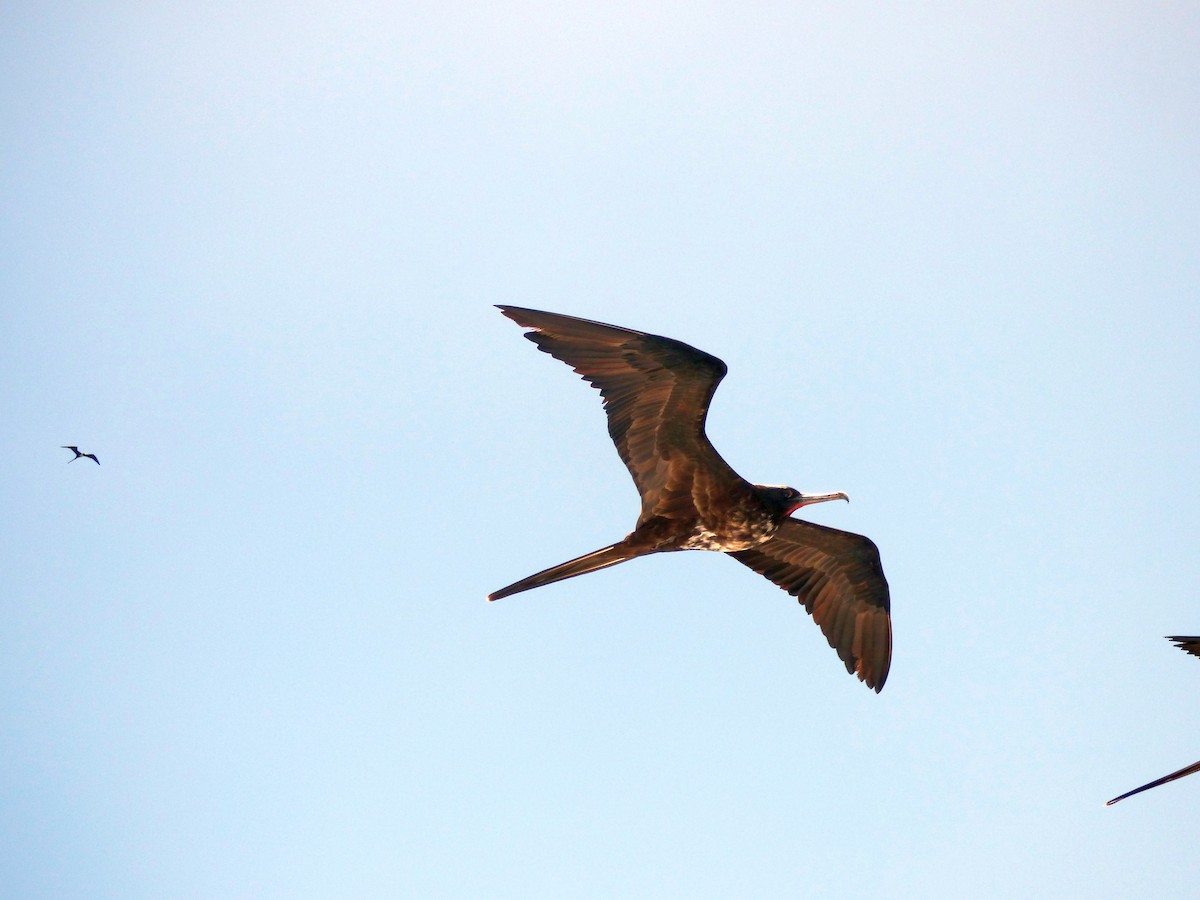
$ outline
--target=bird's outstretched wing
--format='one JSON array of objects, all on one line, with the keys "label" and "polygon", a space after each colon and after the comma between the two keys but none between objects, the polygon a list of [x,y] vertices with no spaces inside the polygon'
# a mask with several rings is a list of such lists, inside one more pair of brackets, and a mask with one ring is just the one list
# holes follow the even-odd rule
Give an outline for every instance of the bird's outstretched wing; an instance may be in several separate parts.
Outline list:
[{"label": "bird's outstretched wing", "polygon": [[[1106,806],[1110,806],[1125,798],[1200,771],[1200,762],[1196,762],[1177,771],[1127,792],[1106,802]],[[1168,640],[1172,641],[1177,647],[1194,656],[1200,657],[1200,636],[1168,636]]]},{"label": "bird's outstretched wing", "polygon": [[890,595],[875,543],[863,536],[788,517],[770,539],[750,549],[728,554],[795,596],[803,604],[848,669],[878,693],[887,679],[891,657]]},{"label": "bird's outstretched wing", "polygon": [[1172,641],[1177,647],[1194,656],[1200,657],[1200,636],[1169,636],[1168,640]]},{"label": "bird's outstretched wing", "polygon": [[1106,802],[1105,806],[1110,806],[1128,797],[1181,778],[1200,771],[1200,760],[1177,771],[1127,792]]},{"label": "bird's outstretched wing", "polygon": [[724,486],[744,483],[712,447],[703,429],[712,394],[728,369],[721,360],[677,340],[574,317],[508,306],[498,306],[502,313],[524,327],[535,329],[524,335],[545,352],[564,362],[601,392],[611,437],[642,498],[642,521],[654,515],[670,515],[672,506],[694,504],[696,481],[702,479],[701,491],[712,493]]}]

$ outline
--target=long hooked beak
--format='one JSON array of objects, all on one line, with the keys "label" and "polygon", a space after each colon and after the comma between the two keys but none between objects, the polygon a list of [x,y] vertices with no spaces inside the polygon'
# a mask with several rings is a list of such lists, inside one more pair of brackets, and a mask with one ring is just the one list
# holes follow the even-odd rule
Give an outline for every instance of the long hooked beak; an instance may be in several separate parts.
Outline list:
[{"label": "long hooked beak", "polygon": [[807,494],[801,493],[799,499],[789,511],[789,514],[802,507],[813,504],[835,500],[844,500],[850,502],[847,493],[839,492],[820,494]]},{"label": "long hooked beak", "polygon": [[800,500],[797,506],[801,507],[821,502],[836,500],[844,500],[849,502],[848,494],[840,491],[839,492],[820,494],[800,494]]}]

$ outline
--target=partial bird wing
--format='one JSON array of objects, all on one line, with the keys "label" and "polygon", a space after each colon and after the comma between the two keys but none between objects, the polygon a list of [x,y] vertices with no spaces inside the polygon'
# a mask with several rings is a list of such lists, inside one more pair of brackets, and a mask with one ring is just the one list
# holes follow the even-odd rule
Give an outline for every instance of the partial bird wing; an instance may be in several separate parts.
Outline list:
[{"label": "partial bird wing", "polygon": [[878,693],[887,679],[891,657],[890,594],[875,543],[863,536],[788,517],[770,539],[749,549],[728,554],[770,580],[801,601],[849,671]]},{"label": "partial bird wing", "polygon": [[702,490],[710,494],[729,484],[746,484],[718,454],[703,431],[713,393],[728,369],[720,359],[676,340],[575,317],[508,306],[498,306],[502,313],[524,327],[536,329],[524,335],[545,352],[564,362],[601,392],[611,437],[642,498],[641,522],[655,515],[670,515],[673,508],[692,505],[694,481],[703,477]]},{"label": "partial bird wing", "polygon": [[80,455],[92,459],[95,463],[99,465],[100,463],[97,456],[91,453],[80,454]]},{"label": "partial bird wing", "polygon": [[[1127,792],[1111,800],[1107,801],[1106,806],[1112,805],[1121,800],[1133,795],[1200,771],[1200,761],[1177,771]],[[1167,639],[1173,642],[1177,647],[1194,656],[1200,657],[1200,636],[1169,636]]]},{"label": "partial bird wing", "polygon": [[79,452],[77,446],[71,445],[62,445],[61,449],[68,449],[74,452],[79,456]]},{"label": "partial bird wing", "polygon": [[1200,771],[1200,760],[1177,771],[1144,785],[1127,792],[1106,802],[1106,806],[1112,805],[1125,798]]},{"label": "partial bird wing", "polygon": [[1177,647],[1194,656],[1200,657],[1200,636],[1171,636],[1167,639],[1174,642]]}]

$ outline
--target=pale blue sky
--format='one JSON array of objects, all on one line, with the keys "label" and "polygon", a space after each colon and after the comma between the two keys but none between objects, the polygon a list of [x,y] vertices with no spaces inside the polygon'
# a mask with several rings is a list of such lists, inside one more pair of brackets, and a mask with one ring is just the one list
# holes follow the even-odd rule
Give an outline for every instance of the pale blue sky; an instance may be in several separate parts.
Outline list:
[{"label": "pale blue sky", "polygon": [[[0,482],[0,894],[22,898],[755,897],[1155,897],[1197,880],[1198,776],[1104,809],[1105,799],[1200,758],[1200,667],[1161,636],[1200,632],[1198,426],[1200,310],[1200,8],[1193,4],[342,3],[26,4],[0,12],[0,416],[7,475]],[[487,605],[488,591],[624,536],[636,519],[637,495],[606,434],[598,396],[491,307],[498,302],[548,309],[678,337],[728,362],[708,430],[721,453],[750,480],[849,493],[853,502],[806,509],[812,519],[873,537],[892,586],[896,658],[880,696],[850,678],[802,610],[771,584],[716,554],[664,554]],[[101,457],[68,465],[70,442]]]}]

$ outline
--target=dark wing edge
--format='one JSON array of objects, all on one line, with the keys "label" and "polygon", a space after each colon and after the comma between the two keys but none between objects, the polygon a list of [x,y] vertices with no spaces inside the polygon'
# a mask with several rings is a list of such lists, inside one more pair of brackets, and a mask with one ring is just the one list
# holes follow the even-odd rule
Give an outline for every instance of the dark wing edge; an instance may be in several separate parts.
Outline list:
[{"label": "dark wing edge", "polygon": [[892,643],[889,590],[876,545],[864,536],[788,517],[769,540],[750,549],[728,554],[798,598],[850,672],[878,693],[885,684],[890,667]]},{"label": "dark wing edge", "polygon": [[1167,639],[1173,642],[1175,646],[1187,653],[1200,658],[1200,636],[1168,636]]},{"label": "dark wing edge", "polygon": [[524,335],[543,351],[564,362],[600,392],[608,422],[609,434],[643,498],[643,513],[656,507],[667,485],[670,450],[678,450],[720,478],[740,481],[708,441],[704,428],[711,398],[728,369],[720,359],[677,340],[584,319],[518,307],[498,306],[502,313],[522,327],[533,329]]},{"label": "dark wing edge", "polygon": [[1177,771],[1127,792],[1106,802],[1105,806],[1110,806],[1128,797],[1187,776],[1200,771],[1200,760]]},{"label": "dark wing edge", "polygon": [[[1126,798],[1145,791],[1200,771],[1200,760],[1177,771],[1127,792],[1106,802],[1105,806],[1110,806]],[[1193,656],[1200,657],[1200,636],[1177,636],[1166,636],[1176,647]]]}]

